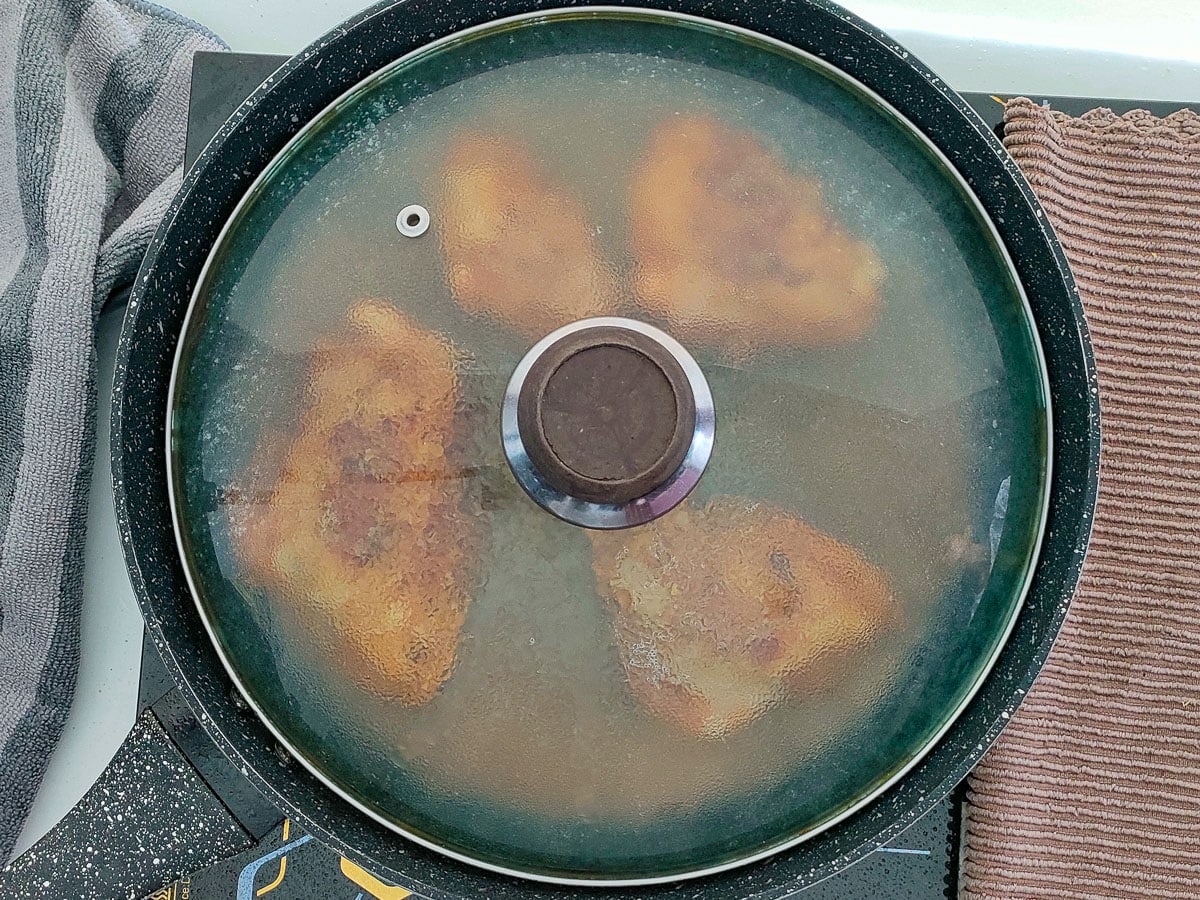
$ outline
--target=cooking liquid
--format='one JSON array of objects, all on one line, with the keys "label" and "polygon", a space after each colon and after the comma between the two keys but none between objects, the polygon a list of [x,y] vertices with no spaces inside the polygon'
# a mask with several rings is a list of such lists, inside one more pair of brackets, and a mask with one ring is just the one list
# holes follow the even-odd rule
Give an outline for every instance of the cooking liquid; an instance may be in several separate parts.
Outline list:
[{"label": "cooking liquid", "polygon": [[[186,520],[198,533],[196,556],[208,615],[252,695],[306,757],[377,813],[436,843],[500,864],[544,873],[615,877],[658,875],[748,856],[825,823],[904,767],[964,697],[1008,618],[1024,570],[1020,551],[1005,555],[995,535],[1037,519],[1041,484],[1038,410],[1027,410],[1005,367],[1023,352],[1018,325],[998,323],[995,311],[1020,303],[1000,258],[935,161],[866,102],[815,72],[797,67],[786,85],[669,53],[584,51],[579,39],[535,39],[527,29],[499,39],[542,52],[428,92],[402,69],[316,132],[251,205],[206,284],[209,312],[182,371],[179,428]],[[680,113],[710,115],[753,134],[798,174],[819,179],[830,216],[857,239],[871,242],[884,265],[881,320],[859,341],[816,349],[784,348],[731,358],[717,347],[691,347],[712,387],[718,420],[715,457],[689,503],[727,494],[766,500],[856,549],[890,578],[897,609],[890,626],[750,723],[719,739],[698,738],[646,712],[631,696],[618,657],[610,610],[597,592],[587,536],[530,503],[512,479],[501,453],[499,415],[505,384],[531,340],[484,317],[467,315],[452,299],[439,240],[438,178],[448,147],[462,136],[495,134],[522,144],[587,210],[597,245],[623,292],[624,314],[641,318],[629,292],[636,261],[628,244],[628,177],[657,124]],[[479,528],[487,535],[453,674],[433,700],[415,709],[370,695],[277,625],[270,597],[238,563],[236,517],[228,501],[270,434],[283,452],[304,403],[308,350],[321,335],[340,329],[351,304],[364,297],[386,298],[423,327],[446,335],[458,353],[462,414],[472,427],[459,450]],[[432,227],[419,239],[397,233],[395,212],[412,202],[428,206]],[[627,23],[633,42],[655,47],[653,35]],[[470,68],[476,52],[469,46],[446,52]]]}]

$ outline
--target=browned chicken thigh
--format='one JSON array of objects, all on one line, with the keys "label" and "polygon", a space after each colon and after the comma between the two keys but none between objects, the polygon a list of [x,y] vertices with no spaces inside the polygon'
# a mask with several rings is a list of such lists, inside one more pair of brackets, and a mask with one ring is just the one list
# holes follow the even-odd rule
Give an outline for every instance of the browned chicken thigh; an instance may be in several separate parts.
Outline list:
[{"label": "browned chicken thigh", "polygon": [[449,285],[457,302],[469,312],[487,314],[534,338],[578,319],[612,313],[617,305],[616,278],[600,257],[582,204],[544,170],[527,149],[502,136],[477,134],[462,137],[452,145],[440,174],[441,220],[440,235]]},{"label": "browned chicken thigh", "polygon": [[619,532],[591,532],[599,591],[611,602],[620,657],[633,694],[649,711],[700,737],[719,737],[739,728],[873,639],[883,626],[894,604],[887,578],[856,551],[770,505],[725,496],[701,508],[688,504],[647,525]]},{"label": "browned chicken thigh", "polygon": [[641,306],[665,320],[680,339],[721,347],[736,356],[763,345],[824,345],[860,337],[875,323],[880,309],[881,262],[870,245],[850,237],[834,218],[815,179],[793,174],[749,133],[731,127],[710,116],[680,115],[661,125],[652,135],[648,152],[635,171],[631,186],[631,236],[638,267],[633,290]]},{"label": "browned chicken thigh", "polygon": [[247,510],[238,545],[249,580],[269,591],[276,614],[292,634],[315,646],[330,667],[366,690],[416,706],[432,698],[451,673],[469,598],[466,584],[475,555],[469,543],[476,526],[464,508],[462,471],[450,452],[457,395],[455,362],[450,345],[417,327],[387,303],[368,299],[353,306],[346,327],[317,343],[306,382],[306,399],[278,476],[264,500]]}]

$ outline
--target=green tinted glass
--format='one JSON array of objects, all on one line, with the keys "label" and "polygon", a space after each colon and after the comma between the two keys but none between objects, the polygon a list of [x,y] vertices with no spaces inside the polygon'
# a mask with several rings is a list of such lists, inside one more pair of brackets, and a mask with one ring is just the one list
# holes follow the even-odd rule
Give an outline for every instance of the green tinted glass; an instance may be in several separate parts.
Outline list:
[{"label": "green tinted glass", "polygon": [[[1000,242],[948,165],[894,113],[825,65],[762,40],[689,20],[630,12],[532,17],[441,43],[377,74],[304,129],[249,194],[208,261],[182,342],[173,395],[171,473],[181,544],[201,609],[235,678],[288,747],[354,803],[423,842],[484,864],[537,877],[613,881],[667,878],[739,863],[807,837],[869,800],[929,748],[975,690],[1016,616],[1041,536],[1049,461],[1046,376],[1027,308]],[[560,521],[533,504],[513,479],[500,444],[500,407],[510,375],[532,344],[557,327],[596,314],[650,322],[680,340],[705,372],[716,411],[715,451],[701,482],[684,503],[652,524],[598,533]]]}]

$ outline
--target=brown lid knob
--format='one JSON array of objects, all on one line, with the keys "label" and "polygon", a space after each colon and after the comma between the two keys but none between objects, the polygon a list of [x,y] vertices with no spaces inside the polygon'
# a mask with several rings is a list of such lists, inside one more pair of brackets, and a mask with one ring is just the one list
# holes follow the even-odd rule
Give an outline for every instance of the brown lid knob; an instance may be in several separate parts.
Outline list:
[{"label": "brown lid knob", "polygon": [[596,503],[621,504],[650,493],[674,474],[687,455],[696,423],[695,401],[685,372],[665,346],[644,334],[618,327],[598,326],[567,334],[544,351],[531,368],[518,394],[517,426],[533,466],[546,482],[565,494]]}]

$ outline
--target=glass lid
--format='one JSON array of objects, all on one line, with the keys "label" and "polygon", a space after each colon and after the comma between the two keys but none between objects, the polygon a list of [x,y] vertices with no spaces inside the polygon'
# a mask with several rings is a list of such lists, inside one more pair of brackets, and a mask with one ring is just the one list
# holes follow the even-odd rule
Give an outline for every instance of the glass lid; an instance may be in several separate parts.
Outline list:
[{"label": "glass lid", "polygon": [[622,883],[689,877],[758,859],[832,826],[904,776],[970,700],[1017,616],[1041,543],[1050,457],[1047,377],[1028,307],[1000,239],[947,161],[884,102],[821,61],[756,36],[682,16],[606,9],[511,19],[436,43],[372,76],[306,126],[255,183],[211,252],[187,318],[171,392],[169,473],[181,553],[203,618],[235,682],[286,747],[349,802],[421,843],[476,864],[538,879]]}]

